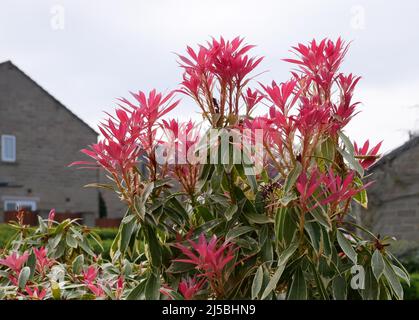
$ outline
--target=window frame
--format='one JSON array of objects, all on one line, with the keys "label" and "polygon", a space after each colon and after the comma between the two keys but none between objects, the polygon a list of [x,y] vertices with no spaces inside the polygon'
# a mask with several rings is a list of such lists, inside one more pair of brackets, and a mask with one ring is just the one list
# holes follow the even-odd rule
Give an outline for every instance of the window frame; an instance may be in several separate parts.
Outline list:
[{"label": "window frame", "polygon": [[[4,162],[16,162],[16,137],[17,136],[13,135],[3,134],[5,135],[1,135],[1,161]],[[13,156],[11,157],[7,157],[6,153],[5,142],[7,139],[11,139],[13,142]]]},{"label": "window frame", "polygon": [[31,211],[36,211],[37,209],[37,202],[34,200],[27,200],[21,199],[23,200],[15,199],[8,199],[4,200],[4,205],[3,207],[4,211],[11,211],[7,209],[8,206],[9,204],[14,203],[16,204],[16,208],[13,210],[12,211],[17,211],[19,207],[23,205],[24,206],[31,207]]}]

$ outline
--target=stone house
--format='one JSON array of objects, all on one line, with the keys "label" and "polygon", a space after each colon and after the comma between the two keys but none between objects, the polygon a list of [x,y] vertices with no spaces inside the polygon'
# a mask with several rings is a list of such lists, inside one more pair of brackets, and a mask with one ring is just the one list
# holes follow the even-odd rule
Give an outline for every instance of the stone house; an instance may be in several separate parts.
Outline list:
[{"label": "stone house", "polygon": [[[69,163],[84,158],[79,150],[97,141],[98,134],[90,127],[11,62],[0,63],[0,223],[3,218],[3,212],[15,210],[16,206],[26,207],[45,216],[52,207],[58,212],[81,213],[86,224],[93,224],[94,218],[98,216],[99,206],[99,190],[92,188],[82,188],[86,184],[99,181],[99,170],[80,170],[68,167]],[[120,204],[113,194],[107,192],[103,194],[109,215],[120,215]]]},{"label": "stone house", "polygon": [[359,211],[359,216],[364,225],[371,227],[375,234],[394,236],[399,240],[419,242],[419,135],[412,138],[404,144],[382,157],[375,165],[370,168],[368,173],[372,174],[370,179],[376,182],[368,188],[368,196],[369,200],[368,209]]}]

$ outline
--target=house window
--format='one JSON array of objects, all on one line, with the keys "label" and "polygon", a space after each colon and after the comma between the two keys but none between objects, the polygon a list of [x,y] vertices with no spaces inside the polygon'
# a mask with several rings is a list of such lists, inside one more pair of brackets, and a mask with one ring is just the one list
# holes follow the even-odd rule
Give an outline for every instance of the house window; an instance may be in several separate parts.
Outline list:
[{"label": "house window", "polygon": [[31,211],[35,211],[37,210],[37,206],[36,201],[30,200],[5,200],[4,203],[4,211],[16,211],[20,209],[25,209]]},{"label": "house window", "polygon": [[5,162],[15,162],[16,160],[16,137],[12,135],[2,135],[1,138],[1,160]]}]

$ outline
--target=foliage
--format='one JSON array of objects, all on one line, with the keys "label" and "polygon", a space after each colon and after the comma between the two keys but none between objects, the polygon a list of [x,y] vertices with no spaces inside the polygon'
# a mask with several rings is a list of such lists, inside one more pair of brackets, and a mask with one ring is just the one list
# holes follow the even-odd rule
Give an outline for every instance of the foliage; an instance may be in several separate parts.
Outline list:
[{"label": "foliage", "polygon": [[403,283],[403,287],[405,291],[405,299],[408,300],[419,300],[419,274],[417,273],[413,274],[411,274],[410,285]]},{"label": "foliage", "polygon": [[[340,38],[335,42],[326,39],[295,47],[297,58],[284,60],[296,66],[289,81],[251,88],[252,73],[262,60],[248,55],[253,46],[244,44],[240,37],[228,42],[222,38],[212,40],[195,51],[188,46],[186,56],[178,55],[184,72],[181,89],[164,94],[155,91],[133,93],[134,102],[121,98],[115,113],[98,126],[104,138],[84,151],[93,161],[80,161],[73,164],[85,167],[102,167],[110,179],[110,184],[92,184],[88,186],[114,190],[128,208],[110,250],[110,264],[87,258],[79,290],[89,290],[97,297],[114,297],[136,299],[403,299],[402,280],[409,283],[409,274],[388,249],[389,239],[375,235],[349,220],[352,202],[367,206],[367,184],[363,183],[364,171],[377,160],[380,145],[370,148],[368,140],[359,147],[351,142],[343,130],[357,112],[358,103],[352,101],[355,88],[360,78],[351,74],[345,75],[338,70],[349,47]],[[199,127],[191,121],[184,123],[163,118],[180,103],[174,97],[177,92],[192,98],[200,108],[205,123]],[[71,261],[63,257],[80,247],[69,248],[64,245],[56,263],[66,268],[69,280],[75,277],[68,270]],[[353,267],[366,271],[362,285],[353,286]],[[12,251],[22,254],[28,250],[28,243],[23,236]],[[49,255],[56,256],[55,246],[48,246]],[[357,228],[368,234],[367,239],[358,236]],[[121,287],[121,270],[125,270],[123,291]],[[8,278],[17,275],[9,266]],[[102,280],[97,280],[98,268],[103,273]],[[268,113],[261,116],[252,116],[255,111]],[[81,298],[70,294],[65,298]],[[146,168],[139,170],[140,161]]]},{"label": "foliage", "polygon": [[[67,219],[60,223],[54,221],[54,211],[52,210],[47,220],[39,217],[39,224],[37,228],[30,227],[22,224],[22,221],[13,222],[9,225],[14,231],[8,243],[2,250],[0,265],[4,268],[0,269],[0,299],[21,299],[25,300],[54,299],[101,299],[105,298],[118,299],[124,297],[124,288],[128,288],[129,281],[125,281],[130,275],[129,270],[119,269],[103,260],[101,256],[94,253],[92,243],[96,244],[101,247],[100,239],[96,233],[84,226],[78,224],[76,220]],[[18,214],[22,216],[26,213],[22,211]]]},{"label": "foliage", "polygon": [[12,236],[13,236],[15,232],[14,229],[7,224],[0,224],[0,249],[4,247]]},{"label": "foliage", "polygon": [[[89,240],[90,246],[91,244],[92,249],[97,255],[102,254],[102,257],[109,258],[109,253],[111,245],[119,229],[111,228],[91,228],[92,231],[97,235],[100,240],[99,243],[96,241]],[[8,224],[0,224],[0,250],[6,246],[10,239],[12,239],[16,232],[15,228]]]},{"label": "foliage", "polygon": [[394,241],[391,245],[391,251],[403,264],[409,273],[419,273],[419,246],[417,242],[413,241],[400,240],[398,241]]}]

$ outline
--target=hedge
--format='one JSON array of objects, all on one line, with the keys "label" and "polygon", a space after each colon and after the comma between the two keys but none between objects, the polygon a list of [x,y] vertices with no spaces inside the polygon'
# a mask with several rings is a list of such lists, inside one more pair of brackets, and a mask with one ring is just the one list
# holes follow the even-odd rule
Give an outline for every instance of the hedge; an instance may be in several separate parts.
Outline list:
[{"label": "hedge", "polygon": [[[117,233],[118,229],[110,228],[93,228],[94,231],[99,235],[102,240],[103,252],[101,249],[95,242],[93,245],[96,254],[102,253],[104,258],[109,258],[109,250],[112,243]],[[0,224],[0,248],[4,247],[9,239],[14,235],[14,230],[7,224]]]},{"label": "hedge", "polygon": [[415,274],[411,274],[411,279],[410,288],[407,284],[403,284],[404,292],[404,299],[407,300],[419,300],[419,273],[413,273]]}]

